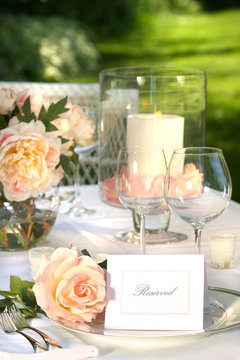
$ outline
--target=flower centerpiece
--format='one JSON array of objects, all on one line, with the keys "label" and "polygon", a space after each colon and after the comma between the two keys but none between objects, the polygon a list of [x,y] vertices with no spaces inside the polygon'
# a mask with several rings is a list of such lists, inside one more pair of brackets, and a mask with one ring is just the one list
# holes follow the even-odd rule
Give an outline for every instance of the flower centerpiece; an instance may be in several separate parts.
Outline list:
[{"label": "flower centerpiece", "polygon": [[34,246],[46,236],[55,221],[58,207],[58,197],[56,191],[56,187],[64,176],[64,172],[68,172],[70,168],[69,163],[77,160],[72,151],[76,142],[81,144],[91,143],[95,127],[89,117],[85,115],[80,107],[69,102],[66,97],[55,103],[50,103],[49,99],[42,96],[37,90],[27,89],[18,94],[10,89],[0,89],[0,250],[8,250],[25,249]]}]

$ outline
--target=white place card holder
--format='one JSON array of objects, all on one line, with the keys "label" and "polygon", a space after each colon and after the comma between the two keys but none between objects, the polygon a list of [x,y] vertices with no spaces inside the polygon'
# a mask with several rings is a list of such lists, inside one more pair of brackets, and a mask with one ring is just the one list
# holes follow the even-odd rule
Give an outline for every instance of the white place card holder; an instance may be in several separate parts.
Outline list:
[{"label": "white place card holder", "polygon": [[107,289],[108,303],[106,308],[105,323],[105,329],[152,330],[192,330],[203,331],[203,325],[204,299],[204,290],[205,268],[203,255],[108,255],[108,262]]}]

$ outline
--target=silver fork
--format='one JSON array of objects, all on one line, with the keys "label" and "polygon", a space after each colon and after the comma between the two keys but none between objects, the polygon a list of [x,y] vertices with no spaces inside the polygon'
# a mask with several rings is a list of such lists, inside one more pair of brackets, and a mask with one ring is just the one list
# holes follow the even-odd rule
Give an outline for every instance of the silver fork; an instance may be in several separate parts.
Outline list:
[{"label": "silver fork", "polygon": [[4,332],[9,333],[18,333],[22,335],[29,341],[33,348],[36,353],[42,352],[47,350],[48,349],[36,340],[30,336],[18,330],[13,323],[8,313],[4,311],[0,315],[0,322]]},{"label": "silver fork", "polygon": [[19,331],[21,331],[24,329],[29,329],[39,334],[43,339],[44,340],[48,350],[51,350],[55,348],[62,348],[62,346],[56,341],[40,330],[35,328],[31,327],[26,319],[21,312],[17,309],[13,310],[14,309],[10,309],[9,312],[10,317],[12,321]]}]

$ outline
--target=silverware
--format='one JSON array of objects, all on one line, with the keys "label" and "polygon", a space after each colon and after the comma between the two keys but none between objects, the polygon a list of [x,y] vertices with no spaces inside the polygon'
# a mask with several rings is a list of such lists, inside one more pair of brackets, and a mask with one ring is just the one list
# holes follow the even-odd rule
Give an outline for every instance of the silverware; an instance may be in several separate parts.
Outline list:
[{"label": "silverware", "polygon": [[19,309],[10,309],[9,312],[10,317],[12,321],[19,331],[21,331],[24,329],[29,329],[37,333],[42,337],[46,344],[47,348],[47,350],[51,350],[55,348],[62,348],[62,346],[56,341],[40,330],[30,326],[28,322],[21,312],[20,313]]},{"label": "silverware", "polygon": [[0,315],[0,323],[5,333],[16,333],[20,334],[26,338],[29,341],[33,348],[36,353],[42,352],[47,350],[48,349],[36,340],[30,336],[18,330],[13,323],[8,313],[4,311]]}]

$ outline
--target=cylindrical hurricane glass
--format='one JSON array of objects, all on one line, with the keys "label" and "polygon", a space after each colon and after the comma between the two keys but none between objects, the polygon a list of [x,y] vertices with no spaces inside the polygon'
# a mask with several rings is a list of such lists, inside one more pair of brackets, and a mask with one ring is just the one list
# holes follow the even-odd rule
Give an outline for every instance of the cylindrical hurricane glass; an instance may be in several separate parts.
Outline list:
[{"label": "cylindrical hurricane glass", "polygon": [[[206,89],[206,75],[205,71],[193,68],[177,67],[131,67],[124,68],[106,69],[100,73],[100,103],[99,126],[99,191],[101,200],[110,205],[121,206],[115,187],[115,172],[118,152],[120,148],[126,146],[130,147],[135,146],[145,147],[152,146],[163,147],[168,165],[173,151],[184,146],[204,146],[205,142]],[[165,202],[152,214],[146,216],[146,242],[152,243],[178,241],[187,238],[182,234],[168,232],[170,211]],[[120,239],[131,242],[138,242],[139,236],[139,220],[137,215],[133,210],[133,218],[134,230],[120,235]]]}]

